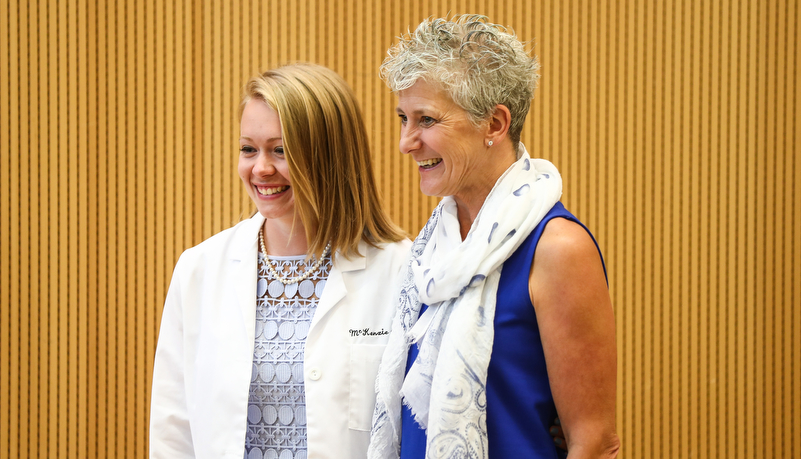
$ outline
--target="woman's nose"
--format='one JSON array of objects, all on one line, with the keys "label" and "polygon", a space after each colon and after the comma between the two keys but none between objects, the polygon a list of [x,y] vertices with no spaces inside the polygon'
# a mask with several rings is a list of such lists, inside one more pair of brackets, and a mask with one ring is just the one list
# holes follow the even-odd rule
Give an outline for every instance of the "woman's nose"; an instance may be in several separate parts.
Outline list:
[{"label": "woman's nose", "polygon": [[401,129],[399,147],[401,152],[405,154],[409,154],[419,148],[420,143],[418,133],[416,129],[411,128],[408,126],[403,126]]},{"label": "woman's nose", "polygon": [[275,174],[276,169],[273,163],[272,159],[269,154],[264,153],[260,153],[257,157],[254,166],[253,171],[254,175],[265,177]]}]

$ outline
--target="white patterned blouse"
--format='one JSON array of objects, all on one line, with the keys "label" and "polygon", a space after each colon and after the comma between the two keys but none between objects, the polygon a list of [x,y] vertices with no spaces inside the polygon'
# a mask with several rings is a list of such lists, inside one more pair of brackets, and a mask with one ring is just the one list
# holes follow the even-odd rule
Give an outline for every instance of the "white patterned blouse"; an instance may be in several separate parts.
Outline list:
[{"label": "white patterned blouse", "polygon": [[[331,268],[331,257],[327,256],[319,270],[298,284],[284,285],[270,274],[264,256],[259,252],[258,271],[255,345],[248,406],[245,459],[305,459],[307,447],[306,405],[305,401],[303,367],[305,343],[309,328]],[[294,277],[306,271],[305,255],[287,257],[270,256],[270,260],[277,271],[287,277]]]}]

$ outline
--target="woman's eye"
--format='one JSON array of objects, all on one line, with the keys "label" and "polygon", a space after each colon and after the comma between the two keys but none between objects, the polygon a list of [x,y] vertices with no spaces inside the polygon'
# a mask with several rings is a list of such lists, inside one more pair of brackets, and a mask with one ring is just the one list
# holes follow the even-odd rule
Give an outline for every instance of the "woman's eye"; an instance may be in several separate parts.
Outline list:
[{"label": "woman's eye", "polygon": [[240,147],[240,152],[246,154],[253,153],[256,151],[253,147],[245,145]]},{"label": "woman's eye", "polygon": [[284,155],[284,150],[283,146],[279,146],[274,149],[274,152],[279,155]]},{"label": "woman's eye", "polygon": [[420,124],[425,127],[429,127],[435,123],[434,119],[428,116],[422,116],[420,120]]},{"label": "woman's eye", "polygon": [[401,121],[402,126],[407,124],[407,119],[406,115],[398,115]]}]

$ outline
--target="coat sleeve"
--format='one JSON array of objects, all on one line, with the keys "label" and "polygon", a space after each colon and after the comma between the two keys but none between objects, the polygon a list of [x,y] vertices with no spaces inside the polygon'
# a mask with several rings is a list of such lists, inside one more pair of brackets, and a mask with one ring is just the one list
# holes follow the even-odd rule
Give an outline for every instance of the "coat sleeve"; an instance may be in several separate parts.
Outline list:
[{"label": "coat sleeve", "polygon": [[190,458],[195,457],[189,419],[185,379],[186,363],[184,352],[184,332],[181,272],[181,260],[178,261],[165,301],[154,363],[150,419],[150,458]]}]

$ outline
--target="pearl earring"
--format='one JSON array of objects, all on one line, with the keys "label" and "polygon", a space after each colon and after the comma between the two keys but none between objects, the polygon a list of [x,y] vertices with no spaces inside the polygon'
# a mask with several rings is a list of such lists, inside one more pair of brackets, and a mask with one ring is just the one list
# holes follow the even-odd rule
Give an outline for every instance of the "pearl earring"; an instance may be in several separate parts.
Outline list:
[{"label": "pearl earring", "polygon": [[487,145],[489,146],[487,147],[491,147],[493,145],[493,141],[491,140],[489,140]]}]

